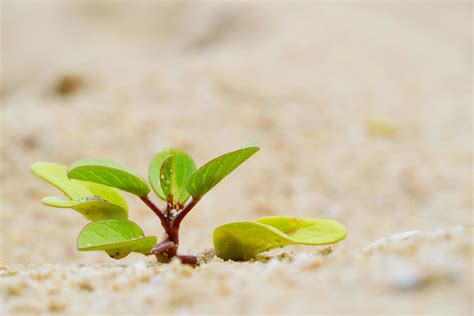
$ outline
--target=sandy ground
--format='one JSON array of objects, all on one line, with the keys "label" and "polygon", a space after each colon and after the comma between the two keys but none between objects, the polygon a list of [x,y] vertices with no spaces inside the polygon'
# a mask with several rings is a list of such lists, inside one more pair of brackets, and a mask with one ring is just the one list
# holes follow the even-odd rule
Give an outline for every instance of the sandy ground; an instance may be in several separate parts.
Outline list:
[{"label": "sandy ground", "polygon": [[[57,1],[1,2],[1,156],[0,167],[1,209],[0,314],[45,312],[78,313],[108,312],[141,313],[298,314],[307,313],[472,315],[473,287],[472,82],[472,2],[358,2],[268,2],[257,5],[247,3],[75,2]],[[199,164],[252,140],[260,142],[262,150],[204,198],[183,223],[181,251],[194,252],[210,248],[213,228],[224,223],[279,214],[337,219],[348,228],[349,238],[331,248],[293,247],[282,257],[273,252],[255,263],[226,263],[214,258],[195,270],[179,264],[157,265],[150,259],[135,254],[116,262],[101,253],[80,253],[75,250],[75,237],[86,221],[72,211],[47,208],[39,203],[42,196],[58,194],[55,189],[33,177],[28,166],[37,160],[68,164],[80,158],[116,159],[146,176],[149,161],[157,151],[171,147],[189,151]],[[131,219],[139,223],[148,234],[160,234],[159,222],[135,197],[128,195]],[[408,231],[419,231],[413,235],[394,238],[366,249],[374,241]]]}]

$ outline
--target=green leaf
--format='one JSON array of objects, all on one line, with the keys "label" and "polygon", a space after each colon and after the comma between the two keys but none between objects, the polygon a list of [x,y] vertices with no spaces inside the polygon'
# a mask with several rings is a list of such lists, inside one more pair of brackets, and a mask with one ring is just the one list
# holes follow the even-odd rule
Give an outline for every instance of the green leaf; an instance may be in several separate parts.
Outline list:
[{"label": "green leaf", "polygon": [[[91,220],[103,219],[108,215],[112,218],[126,218],[128,209],[126,201],[117,189],[94,183],[69,179],[67,176],[67,167],[65,166],[53,163],[46,163],[40,162],[32,165],[31,169],[34,174],[57,188],[67,195],[72,201],[63,200],[55,198],[47,197],[43,202],[48,205],[58,207],[70,207],[82,214],[87,218]],[[96,197],[101,201],[85,201],[91,197]],[[94,207],[99,207],[98,211]]]},{"label": "green leaf", "polygon": [[250,147],[246,147],[220,156],[208,162],[192,174],[189,177],[187,181],[187,191],[195,198],[200,198],[221,181],[225,177],[229,174],[245,161],[259,150],[259,146],[251,145]]},{"label": "green leaf", "polygon": [[90,191],[92,196],[96,196],[101,198],[107,201],[112,204],[114,204],[120,207],[126,211],[128,211],[127,203],[120,191],[114,188],[100,184],[86,181],[81,181],[82,184]]},{"label": "green leaf", "polygon": [[[155,192],[162,200],[167,201],[169,200],[169,195],[173,197],[172,201],[173,205],[178,207],[178,209],[184,204],[189,197],[186,187],[187,178],[197,169],[194,160],[187,153],[177,150],[165,150],[156,155],[150,165],[149,170],[149,180],[152,187]],[[166,193],[164,192],[163,183],[166,188]],[[164,163],[166,160],[166,166]]]},{"label": "green leaf", "polygon": [[31,169],[34,174],[40,178],[51,184],[60,190],[72,199],[79,199],[83,197],[93,195],[83,184],[81,181],[74,180],[70,180],[66,175],[67,167],[59,164],[42,162],[39,162],[32,165]]},{"label": "green leaf", "polygon": [[77,200],[66,200],[55,197],[46,197],[41,200],[46,205],[59,208],[71,208],[82,214],[87,220],[94,221],[106,219],[126,219],[128,215],[127,211],[120,206],[111,203],[97,196],[87,196],[89,197],[84,197]]},{"label": "green leaf", "polygon": [[295,244],[310,245],[322,245],[335,243],[343,239],[347,236],[347,232],[343,225],[333,220],[325,219],[305,219],[283,216],[277,216],[273,217],[267,217],[256,220],[257,223],[268,225],[273,227],[290,237],[294,242]]},{"label": "green leaf", "polygon": [[127,167],[119,163],[107,160],[86,160],[77,161],[70,165],[67,172],[69,178],[97,183],[123,190],[139,196],[145,196],[151,191],[147,183],[139,174]]},{"label": "green leaf", "polygon": [[253,259],[255,255],[268,250],[292,244],[291,239],[273,227],[254,222],[237,222],[223,225],[216,228],[213,234],[213,239],[216,255],[222,259],[239,261]]},{"label": "green leaf", "polygon": [[153,248],[157,241],[157,237],[153,236],[145,237],[141,228],[135,223],[129,220],[111,219],[92,222],[83,228],[78,237],[77,242],[77,248],[81,251],[89,251],[104,250],[112,257],[116,259],[120,259],[126,256],[131,252],[136,252],[146,254]]},{"label": "green leaf", "polygon": [[193,161],[188,160],[184,156],[178,155],[173,155],[164,160],[160,170],[160,181],[163,192],[167,197],[167,199],[173,206],[177,210],[181,209],[189,197],[189,194],[186,189],[186,181],[190,174],[196,170],[196,168]]},{"label": "green leaf", "polygon": [[305,245],[322,245],[335,243],[345,238],[347,234],[344,226],[335,221],[326,219],[303,219],[291,217],[269,217],[250,222],[239,222],[227,224],[217,227],[214,231],[213,238],[216,255],[226,260],[248,260],[253,258],[258,254],[265,251],[290,245],[300,244]]}]

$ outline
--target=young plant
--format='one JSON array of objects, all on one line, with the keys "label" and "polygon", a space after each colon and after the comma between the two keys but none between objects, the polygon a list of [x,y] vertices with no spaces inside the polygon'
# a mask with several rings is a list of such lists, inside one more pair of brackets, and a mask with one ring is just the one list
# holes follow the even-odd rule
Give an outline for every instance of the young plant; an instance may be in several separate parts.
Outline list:
[{"label": "young plant", "polygon": [[[151,187],[158,197],[167,203],[162,209],[149,198],[150,186],[138,173],[119,163],[107,160],[78,160],[68,167],[57,164],[40,162],[32,165],[31,169],[34,174],[61,190],[69,199],[50,197],[43,198],[42,202],[49,206],[61,208],[71,208],[84,216],[89,222],[78,235],[77,248],[81,251],[105,251],[113,258],[120,259],[133,252],[156,256],[158,262],[167,262],[175,256],[183,262],[194,265],[198,263],[197,257],[190,255],[178,255],[180,225],[185,217],[201,199],[204,195],[235,169],[259,150],[257,145],[249,145],[216,158],[197,169],[193,160],[187,153],[176,150],[168,150],[161,152],[155,156],[149,167],[149,180]],[[140,198],[158,217],[165,232],[165,237],[158,244],[156,236],[145,237],[141,227],[128,219],[128,207],[119,190],[128,192]]]},{"label": "young plant", "polygon": [[[197,169],[193,160],[187,153],[177,150],[168,150],[158,153],[151,162],[149,169],[149,180],[151,187],[158,197],[167,203],[163,208],[155,204],[149,197],[151,190],[146,180],[134,171],[123,165],[109,160],[78,160],[68,167],[57,164],[40,162],[30,166],[34,174],[61,190],[69,198],[46,197],[41,200],[46,205],[59,208],[71,208],[84,216],[90,223],[83,228],[77,239],[77,248],[81,251],[104,251],[113,258],[122,259],[132,252],[155,256],[159,262],[167,262],[175,256],[184,263],[195,265],[199,262],[196,256],[178,254],[180,225],[185,217],[209,190],[260,149],[255,145],[248,145],[238,150],[219,156]],[[347,233],[344,227],[335,221],[322,219],[301,219],[290,217],[269,217],[250,222],[242,222],[226,224],[215,229],[213,237],[216,253],[220,258],[235,260],[247,260],[264,251],[293,244],[318,245],[334,243],[344,239]],[[145,236],[141,228],[135,223],[129,220],[127,203],[119,191],[128,192],[138,197],[156,214],[165,232],[164,238],[159,242],[156,236]]]}]

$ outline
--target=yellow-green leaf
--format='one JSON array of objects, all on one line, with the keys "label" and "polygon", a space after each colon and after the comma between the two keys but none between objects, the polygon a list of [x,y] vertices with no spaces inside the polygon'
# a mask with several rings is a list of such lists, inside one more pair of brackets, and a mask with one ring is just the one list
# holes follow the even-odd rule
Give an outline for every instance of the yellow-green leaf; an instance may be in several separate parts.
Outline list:
[{"label": "yellow-green leaf", "polygon": [[232,260],[239,261],[253,259],[255,255],[268,250],[281,247],[292,244],[292,240],[273,227],[254,222],[236,222],[220,226],[215,229],[213,235],[213,240],[216,253],[217,256],[226,260]]},{"label": "yellow-green leaf", "polygon": [[81,251],[94,251],[101,250],[105,251],[112,257],[116,259],[120,259],[126,256],[131,252],[136,252],[146,254],[150,251],[157,242],[157,238],[154,236],[145,237],[141,228],[135,223],[129,220],[111,219],[92,222],[83,228],[77,240],[77,248]]},{"label": "yellow-green leaf", "polygon": [[195,198],[200,198],[210,190],[235,169],[259,150],[259,146],[251,145],[243,148],[220,156],[208,162],[190,175],[187,181],[187,191]]},{"label": "yellow-green leaf", "polygon": [[[182,206],[190,196],[186,188],[186,179],[197,169],[194,161],[187,153],[177,150],[166,150],[157,154],[150,165],[149,172],[149,180],[152,187],[156,194],[163,200],[168,201],[170,196],[172,196],[172,202],[174,206]],[[163,189],[165,185],[167,189]]]},{"label": "yellow-green leaf", "polygon": [[128,211],[127,203],[120,191],[114,188],[100,184],[86,181],[80,181],[91,193],[91,195],[99,197],[109,202],[122,208],[126,211]]},{"label": "yellow-green leaf", "polygon": [[299,218],[283,216],[275,216],[273,217],[267,217],[256,220],[256,222],[274,227],[292,239],[295,244],[312,245],[322,245],[335,243],[345,238],[347,234],[347,232],[343,225],[333,220],[327,219],[321,219]]},{"label": "yellow-green leaf", "polygon": [[217,227],[214,231],[213,238],[216,255],[226,260],[248,260],[253,258],[258,254],[262,252],[281,247],[298,244],[307,245],[322,245],[335,243],[345,238],[347,234],[344,226],[335,221],[326,219],[305,219],[290,217],[269,217],[250,222],[239,222],[227,224]]},{"label": "yellow-green leaf", "polygon": [[71,208],[82,214],[87,220],[94,221],[106,219],[126,219],[128,216],[127,211],[120,206],[111,203],[97,196],[89,196],[74,200],[66,200],[55,197],[46,197],[41,200],[46,205],[59,208]]},{"label": "yellow-green leaf", "polygon": [[145,196],[151,191],[146,181],[137,173],[131,169],[123,165],[113,161],[107,160],[90,160],[86,159],[74,162],[68,169],[67,174],[69,178],[97,183],[116,188],[140,196]]},{"label": "yellow-green leaf", "polygon": [[59,164],[43,162],[39,162],[31,165],[31,170],[35,175],[56,187],[72,199],[79,199],[83,197],[93,195],[83,184],[81,181],[76,180],[72,180],[68,178],[66,173],[67,167]]},{"label": "yellow-green leaf", "polygon": [[48,197],[43,200],[45,204],[56,207],[70,207],[82,214],[90,220],[104,219],[108,215],[112,218],[127,218],[127,203],[121,194],[117,189],[94,183],[71,179],[67,178],[67,167],[59,164],[39,162],[32,165],[31,169],[34,174],[57,188],[73,200],[63,200],[56,198]]}]

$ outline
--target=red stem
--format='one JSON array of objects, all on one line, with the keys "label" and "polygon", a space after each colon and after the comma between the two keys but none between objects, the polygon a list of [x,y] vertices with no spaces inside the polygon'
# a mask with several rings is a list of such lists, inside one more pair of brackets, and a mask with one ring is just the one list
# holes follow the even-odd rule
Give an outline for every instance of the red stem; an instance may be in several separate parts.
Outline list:
[{"label": "red stem", "polygon": [[151,254],[158,255],[167,250],[175,246],[175,242],[174,244],[173,242],[168,240],[169,241],[164,241],[154,246],[150,253]]},{"label": "red stem", "polygon": [[143,196],[139,198],[158,216],[165,231],[169,236],[171,232],[171,225],[170,221],[166,218],[164,214],[158,206],[151,201],[148,197],[149,196]]},{"label": "red stem", "polygon": [[180,225],[185,216],[186,216],[199,201],[199,199],[192,198],[192,200],[186,205],[184,209],[180,211],[171,223],[171,225],[169,235],[169,239],[175,243],[177,245],[179,245],[179,233]]},{"label": "red stem", "polygon": [[200,200],[199,198],[195,198],[193,197],[186,207],[181,211],[178,213],[174,220],[173,220],[171,225],[173,230],[175,229],[179,230],[180,225],[185,216],[188,214],[199,201]]},{"label": "red stem", "polygon": [[[192,198],[190,202],[180,211],[174,219],[171,219],[169,212],[165,215],[158,206],[151,201],[148,196],[139,197],[159,218],[164,229],[168,236],[168,238],[155,246],[149,254],[153,254],[157,256],[157,258],[164,253],[170,259],[176,256],[183,264],[197,265],[198,261],[196,256],[188,255],[178,255],[177,251],[179,243],[179,231],[180,225],[185,216],[188,214],[199,201],[199,198]],[[167,206],[167,213],[170,207],[169,203]]]},{"label": "red stem", "polygon": [[189,264],[194,266],[197,265],[198,261],[197,257],[192,255],[176,255],[177,258],[180,259],[183,264]]}]

